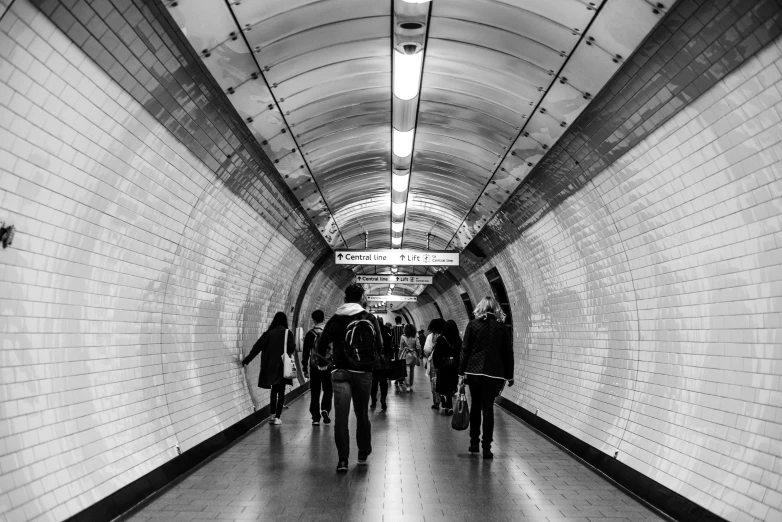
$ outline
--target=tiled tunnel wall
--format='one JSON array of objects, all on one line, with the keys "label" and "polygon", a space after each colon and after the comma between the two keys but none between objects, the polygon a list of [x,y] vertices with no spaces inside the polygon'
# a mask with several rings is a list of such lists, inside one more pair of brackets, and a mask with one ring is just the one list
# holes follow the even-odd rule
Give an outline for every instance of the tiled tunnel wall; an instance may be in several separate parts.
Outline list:
[{"label": "tiled tunnel wall", "polygon": [[[504,391],[504,396],[575,436],[628,465],[727,520],[782,521],[782,269],[782,40],[778,39],[727,76],[500,250],[468,277],[476,288],[486,289],[485,270],[497,266],[512,302],[517,385]],[[436,298],[442,310],[457,308],[454,289]],[[423,322],[437,315],[432,304],[412,311]]]},{"label": "tiled tunnel wall", "polygon": [[[256,388],[259,358],[244,371],[239,363],[277,311],[291,313],[315,257],[280,231],[289,221],[270,212],[262,213],[223,180],[185,144],[26,0],[17,0],[0,21],[0,220],[16,225],[15,243],[0,255],[0,520],[64,520],[154,469],[229,426],[268,403],[268,392]],[[328,311],[341,301],[340,274],[317,273],[318,305]],[[280,199],[281,216],[297,212]]]}]

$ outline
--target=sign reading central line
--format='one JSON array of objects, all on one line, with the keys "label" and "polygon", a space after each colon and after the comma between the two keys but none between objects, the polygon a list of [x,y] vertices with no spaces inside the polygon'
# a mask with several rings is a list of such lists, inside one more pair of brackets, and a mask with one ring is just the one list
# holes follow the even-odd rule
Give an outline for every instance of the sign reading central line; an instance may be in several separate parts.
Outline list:
[{"label": "sign reading central line", "polygon": [[356,282],[359,283],[380,284],[387,283],[416,284],[432,284],[433,280],[433,276],[400,275],[356,275]]},{"label": "sign reading central line", "polygon": [[414,296],[390,295],[368,295],[366,297],[368,301],[394,302],[416,302],[418,297]]},{"label": "sign reading central line", "polygon": [[336,265],[390,265],[413,266],[459,266],[459,251],[433,251],[423,250],[419,251],[409,250],[335,250],[335,257]]}]

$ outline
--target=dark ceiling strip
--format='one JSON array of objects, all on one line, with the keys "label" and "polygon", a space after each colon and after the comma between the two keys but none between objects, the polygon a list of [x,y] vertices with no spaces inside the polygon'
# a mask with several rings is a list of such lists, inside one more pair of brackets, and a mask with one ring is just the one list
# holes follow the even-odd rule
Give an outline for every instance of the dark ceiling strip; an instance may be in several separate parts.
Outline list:
[{"label": "dark ceiling strip", "polygon": [[[284,123],[287,130],[298,149],[311,180],[323,201],[323,204],[326,208],[342,240],[343,244],[347,244],[335,217],[321,188],[311,169],[305,154],[291,128],[275,94],[266,77],[263,70],[258,62],[256,54],[251,47],[244,31],[232,8],[230,0],[224,0],[227,7],[246,46],[251,55],[259,73],[260,77],[264,82]],[[303,207],[302,210],[310,221],[313,221]],[[298,203],[302,202],[297,198]]]},{"label": "dark ceiling strip", "polygon": [[[578,48],[584,40],[586,35],[594,22],[600,14],[604,4],[602,2],[587,25],[581,33],[578,40],[556,73],[552,75],[552,80],[547,87],[532,110],[519,131],[497,163],[496,167],[489,178],[462,222],[448,242],[446,247],[450,247],[459,232],[459,229],[465,224],[469,216],[473,211],[488,187],[496,175],[497,172],[511,151],[513,146],[519,138],[524,132],[532,117],[540,108],[547,95]],[[487,224],[499,211],[502,207],[502,203],[501,205],[489,220],[487,220]],[[474,236],[470,241],[475,240]]]}]

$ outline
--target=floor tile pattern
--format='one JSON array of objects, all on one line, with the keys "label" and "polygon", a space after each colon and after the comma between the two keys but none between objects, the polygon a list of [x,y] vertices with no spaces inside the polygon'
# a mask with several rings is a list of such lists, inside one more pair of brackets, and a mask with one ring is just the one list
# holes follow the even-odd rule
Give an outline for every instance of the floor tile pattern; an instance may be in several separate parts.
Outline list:
[{"label": "floor tile pattern", "polygon": [[418,372],[413,393],[390,392],[388,411],[370,410],[373,433],[373,452],[366,466],[357,465],[354,439],[348,474],[335,474],[336,459],[332,425],[311,426],[308,412],[309,394],[304,395],[283,412],[283,426],[270,426],[267,421],[229,449],[195,471],[140,510],[122,518],[121,522],[288,520],[327,521],[476,521],[594,522],[665,521],[506,412],[496,406],[495,461],[486,461],[467,452],[468,435],[450,428],[450,418],[430,409],[431,401],[425,374]]}]

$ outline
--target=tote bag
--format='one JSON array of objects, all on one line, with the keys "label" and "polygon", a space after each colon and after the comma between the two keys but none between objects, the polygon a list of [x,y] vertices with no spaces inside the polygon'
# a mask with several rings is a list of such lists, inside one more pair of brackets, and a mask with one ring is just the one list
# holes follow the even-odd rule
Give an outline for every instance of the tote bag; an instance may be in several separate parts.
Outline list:
[{"label": "tote bag", "polygon": [[292,357],[287,354],[287,335],[288,331],[286,328],[284,336],[284,348],[282,356],[283,366],[283,378],[288,379],[293,379],[297,377],[296,372],[296,366],[294,361]]},{"label": "tote bag", "polygon": [[454,412],[452,418],[452,428],[461,431],[466,430],[469,426],[470,417],[464,385],[462,385],[454,396]]}]

